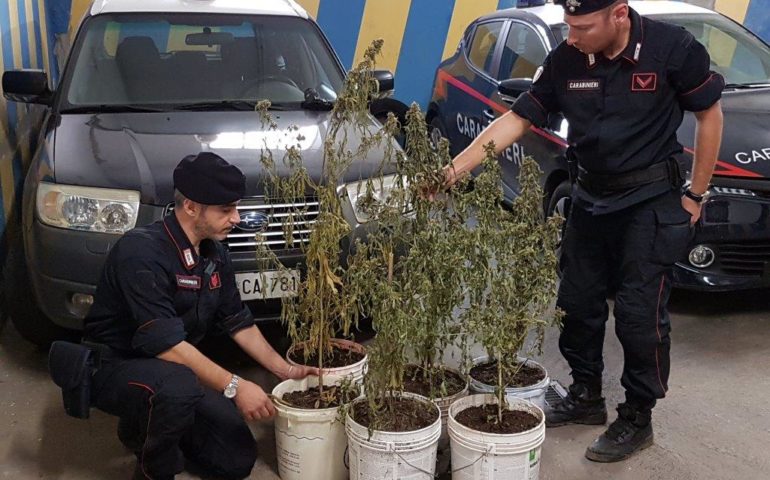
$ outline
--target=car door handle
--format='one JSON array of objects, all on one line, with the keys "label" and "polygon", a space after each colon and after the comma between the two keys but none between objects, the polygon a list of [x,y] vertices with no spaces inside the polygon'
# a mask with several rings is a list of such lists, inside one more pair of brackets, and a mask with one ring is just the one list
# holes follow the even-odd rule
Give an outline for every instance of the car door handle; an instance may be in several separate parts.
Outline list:
[{"label": "car door handle", "polygon": [[490,109],[484,109],[482,113],[485,118],[490,121],[490,122],[495,120],[495,116],[494,112]]}]

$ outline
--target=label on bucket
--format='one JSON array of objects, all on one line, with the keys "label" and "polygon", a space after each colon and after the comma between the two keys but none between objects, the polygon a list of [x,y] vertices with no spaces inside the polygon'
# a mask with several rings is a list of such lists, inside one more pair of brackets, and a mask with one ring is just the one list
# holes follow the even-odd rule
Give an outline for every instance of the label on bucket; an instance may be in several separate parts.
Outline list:
[{"label": "label on bucket", "polygon": [[539,465],[540,461],[539,456],[539,448],[535,448],[529,452],[529,480],[538,480],[539,474]]},{"label": "label on bucket", "polygon": [[301,467],[300,456],[296,453],[288,450],[284,448],[283,449],[281,445],[277,445],[277,458],[280,466],[287,471],[292,473],[301,474]]}]

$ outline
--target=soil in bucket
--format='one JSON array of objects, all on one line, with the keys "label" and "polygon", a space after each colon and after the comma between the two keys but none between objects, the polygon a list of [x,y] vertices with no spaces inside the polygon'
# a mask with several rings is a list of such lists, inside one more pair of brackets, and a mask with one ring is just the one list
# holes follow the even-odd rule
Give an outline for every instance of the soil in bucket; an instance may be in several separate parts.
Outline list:
[{"label": "soil in bucket", "polygon": [[388,414],[381,414],[377,417],[377,421],[372,425],[375,417],[371,410],[368,402],[360,402],[353,405],[351,415],[356,422],[365,427],[385,432],[406,432],[420,430],[434,424],[438,418],[439,412],[432,404],[417,399],[402,397],[393,397],[384,402],[388,404]]},{"label": "soil in bucket", "polygon": [[[536,384],[545,378],[546,374],[542,369],[534,365],[530,365],[523,363],[519,363],[516,371],[503,378],[506,387],[513,387],[518,388],[530,386]],[[478,381],[487,385],[497,385],[498,381],[497,360],[493,360],[474,366],[470,371],[470,376]]]},{"label": "soil in bucket", "polygon": [[504,410],[502,416],[502,422],[498,422],[498,407],[494,404],[487,404],[487,405],[471,407],[464,410],[457,414],[455,418],[459,423],[469,428],[486,433],[499,434],[511,434],[524,432],[539,426],[540,420],[530,413],[519,410]]},{"label": "soil in bucket", "polygon": [[418,394],[427,398],[436,397],[449,397],[457,394],[465,389],[466,383],[464,379],[457,373],[440,367],[435,368],[430,371],[416,365],[408,365],[405,370],[404,379],[404,390],[408,392]]},{"label": "soil in bucket", "polygon": [[282,401],[294,407],[304,409],[319,409],[334,408],[338,407],[344,403],[348,403],[359,396],[358,389],[345,389],[339,386],[333,385],[331,386],[326,386],[321,395],[319,387],[313,387],[307,390],[302,390],[286,393],[282,397]]},{"label": "soil in bucket", "polygon": [[[342,348],[332,344],[332,350],[331,354],[325,353],[323,360],[324,368],[335,368],[344,367],[355,364],[363,359],[365,355],[363,353],[348,349]],[[313,351],[306,359],[305,354],[305,349],[301,345],[288,354],[290,359],[296,363],[302,365],[307,365],[314,366],[318,365],[318,355]]]}]

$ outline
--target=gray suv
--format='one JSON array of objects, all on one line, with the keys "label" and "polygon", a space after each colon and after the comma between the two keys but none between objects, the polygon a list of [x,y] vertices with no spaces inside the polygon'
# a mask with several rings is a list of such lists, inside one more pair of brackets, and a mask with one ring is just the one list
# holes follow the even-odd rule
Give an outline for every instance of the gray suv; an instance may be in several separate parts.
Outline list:
[{"label": "gray suv", "polygon": [[[296,243],[290,248],[285,241],[281,224],[292,205],[272,202],[264,196],[260,156],[265,146],[281,159],[288,144],[300,143],[305,164],[318,181],[331,108],[345,80],[344,68],[316,23],[292,1],[240,2],[164,2],[160,12],[152,1],[102,0],[95,2],[79,28],[58,88],[51,93],[44,71],[8,71],[3,76],[3,94],[11,101],[43,104],[48,106],[36,152],[24,183],[20,233],[12,238],[4,270],[6,308],[21,335],[40,346],[78,331],[91,304],[102,265],[111,246],[129,229],[161,219],[171,208],[173,200],[172,171],[183,156],[201,151],[213,151],[237,166],[247,175],[247,196],[238,207],[243,221],[225,240],[235,263],[240,294],[260,320],[274,320],[280,316],[280,297],[292,294],[298,273],[259,276],[256,255],[257,241],[268,245],[289,269],[301,264],[302,254]],[[340,192],[354,192],[353,184],[378,172],[382,152],[374,151],[357,161]],[[268,99],[278,130],[267,130],[254,106],[259,99]],[[357,213],[355,196],[346,197],[348,219],[356,236],[365,222]],[[306,241],[313,219],[312,214],[293,229],[296,241]],[[388,72],[376,71],[382,93],[393,90],[393,76]],[[293,200],[312,212],[318,201],[311,195]],[[292,137],[283,132],[291,125],[299,128]],[[368,128],[380,128],[373,114]]]}]

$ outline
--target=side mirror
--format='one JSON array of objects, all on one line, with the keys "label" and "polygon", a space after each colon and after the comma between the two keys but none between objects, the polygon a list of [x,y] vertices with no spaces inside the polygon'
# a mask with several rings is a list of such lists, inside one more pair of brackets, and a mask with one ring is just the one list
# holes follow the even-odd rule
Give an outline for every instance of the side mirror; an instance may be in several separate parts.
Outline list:
[{"label": "side mirror", "polygon": [[34,70],[26,69],[24,70],[15,70],[3,72],[2,83],[3,95],[7,100],[17,102],[50,105],[53,94],[48,87],[48,82],[46,73],[41,70]]},{"label": "side mirror", "polygon": [[501,95],[514,98],[529,90],[532,84],[532,79],[524,78],[517,78],[504,80],[498,85],[498,90]]},{"label": "side mirror", "polygon": [[377,80],[379,87],[379,93],[385,93],[390,92],[394,90],[395,83],[393,73],[387,70],[373,70],[373,77]]}]

